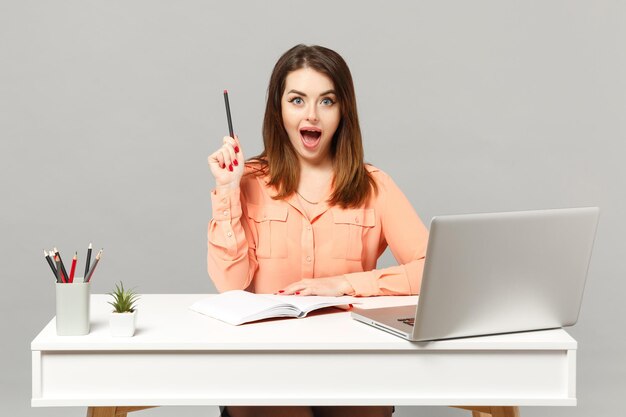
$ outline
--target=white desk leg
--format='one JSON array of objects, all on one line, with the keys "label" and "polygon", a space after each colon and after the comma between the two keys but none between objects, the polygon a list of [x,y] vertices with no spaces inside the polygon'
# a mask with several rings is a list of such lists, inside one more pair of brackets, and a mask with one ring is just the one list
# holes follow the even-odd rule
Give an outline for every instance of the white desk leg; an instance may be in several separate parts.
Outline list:
[{"label": "white desk leg", "polygon": [[87,417],[127,417],[127,413],[129,412],[142,410],[155,407],[149,406],[143,406],[139,407],[88,407],[87,413]]}]

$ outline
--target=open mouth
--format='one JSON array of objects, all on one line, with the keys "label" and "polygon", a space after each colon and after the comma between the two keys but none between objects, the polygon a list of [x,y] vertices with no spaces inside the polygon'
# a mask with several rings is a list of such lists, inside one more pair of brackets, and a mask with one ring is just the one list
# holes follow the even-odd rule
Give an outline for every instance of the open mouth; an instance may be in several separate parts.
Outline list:
[{"label": "open mouth", "polygon": [[304,128],[300,129],[301,138],[304,146],[308,148],[312,148],[316,147],[320,140],[322,132],[319,128],[309,127]]}]

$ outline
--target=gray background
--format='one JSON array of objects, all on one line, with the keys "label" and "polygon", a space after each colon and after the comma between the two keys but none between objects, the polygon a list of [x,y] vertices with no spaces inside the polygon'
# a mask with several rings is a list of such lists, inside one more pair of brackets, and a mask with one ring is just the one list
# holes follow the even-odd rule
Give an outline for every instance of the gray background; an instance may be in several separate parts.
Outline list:
[{"label": "gray background", "polygon": [[[227,131],[222,96],[224,87],[230,90],[234,123],[248,157],[261,151],[260,132],[268,79],[275,60],[295,43],[322,44],[339,51],[349,63],[355,80],[367,159],[393,176],[426,223],[437,214],[598,205],[602,211],[580,322],[569,331],[579,341],[577,408],[523,407],[522,416],[613,416],[626,414],[623,397],[626,390],[624,280],[625,191],[624,144],[626,129],[626,9],[622,1],[402,1],[382,6],[382,2],[204,1],[1,1],[0,6],[0,158],[2,202],[0,253],[2,269],[0,395],[3,416],[83,416],[84,408],[30,408],[30,341],[54,314],[54,283],[41,251],[57,245],[68,260],[76,249],[82,256],[89,241],[106,252],[93,281],[93,292],[108,292],[119,279],[145,293],[215,292],[206,272],[206,226],[210,216],[209,192],[213,185],[205,160]],[[146,416],[212,416],[218,411],[210,407],[164,408],[140,412]],[[467,416],[467,412],[444,408],[401,408],[397,416]],[[386,253],[379,265],[393,264],[393,258]]]}]

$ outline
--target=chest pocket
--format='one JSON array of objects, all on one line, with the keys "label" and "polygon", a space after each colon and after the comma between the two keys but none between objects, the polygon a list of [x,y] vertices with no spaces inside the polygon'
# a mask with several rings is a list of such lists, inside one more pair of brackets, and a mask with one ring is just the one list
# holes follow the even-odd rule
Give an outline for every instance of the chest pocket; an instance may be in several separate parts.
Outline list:
[{"label": "chest pocket", "polygon": [[333,244],[332,253],[334,258],[353,260],[362,260],[363,241],[368,230],[374,227],[376,222],[374,209],[365,209],[361,208],[355,209],[348,209],[332,208],[333,220]]},{"label": "chest pocket", "polygon": [[252,219],[257,231],[256,254],[258,258],[287,258],[287,250],[288,232],[287,225],[288,207],[284,206],[262,206],[251,204],[247,204],[248,217]]}]

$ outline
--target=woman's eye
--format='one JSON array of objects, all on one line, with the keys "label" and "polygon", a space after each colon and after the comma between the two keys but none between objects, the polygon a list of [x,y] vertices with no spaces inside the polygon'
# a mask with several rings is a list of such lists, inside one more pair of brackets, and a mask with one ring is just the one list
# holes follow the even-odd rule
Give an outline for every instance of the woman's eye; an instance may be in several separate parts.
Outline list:
[{"label": "woman's eye", "polygon": [[298,104],[297,105],[304,103],[303,102],[302,98],[298,97],[296,97],[289,100],[289,101],[294,104]]},{"label": "woman's eye", "polygon": [[334,100],[333,100],[329,98],[324,98],[323,100],[322,98],[321,104],[329,106],[333,104],[334,104]]}]

